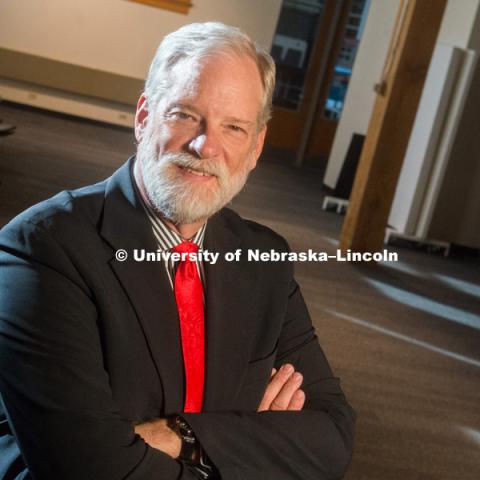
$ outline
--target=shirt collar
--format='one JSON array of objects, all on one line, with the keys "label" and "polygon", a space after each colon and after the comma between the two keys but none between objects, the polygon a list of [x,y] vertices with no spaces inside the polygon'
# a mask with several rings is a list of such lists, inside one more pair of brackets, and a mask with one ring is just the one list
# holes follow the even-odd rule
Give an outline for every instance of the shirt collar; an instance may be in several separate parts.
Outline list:
[{"label": "shirt collar", "polygon": [[[147,215],[152,226],[153,231],[161,250],[169,250],[176,246],[184,241],[180,235],[169,227],[162,218],[157,215],[150,206],[142,200],[142,202],[145,208]],[[189,241],[194,243],[199,247],[199,251],[203,249],[203,243],[206,226],[206,222]]]}]

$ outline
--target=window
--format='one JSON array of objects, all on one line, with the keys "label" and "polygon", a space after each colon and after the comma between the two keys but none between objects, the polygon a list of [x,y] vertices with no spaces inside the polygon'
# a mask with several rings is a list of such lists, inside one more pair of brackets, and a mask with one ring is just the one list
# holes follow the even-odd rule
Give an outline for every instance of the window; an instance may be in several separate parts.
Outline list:
[{"label": "window", "polygon": [[314,44],[319,24],[324,12],[325,0],[284,0],[272,45],[271,54],[276,64],[276,81],[273,102],[275,106],[296,110],[300,108],[304,96],[304,92],[311,51]]},{"label": "window", "polygon": [[334,74],[329,87],[329,91],[324,108],[324,117],[330,119],[338,121],[340,118],[355,58],[367,15],[370,0],[352,0],[343,36],[340,50],[335,65]]}]

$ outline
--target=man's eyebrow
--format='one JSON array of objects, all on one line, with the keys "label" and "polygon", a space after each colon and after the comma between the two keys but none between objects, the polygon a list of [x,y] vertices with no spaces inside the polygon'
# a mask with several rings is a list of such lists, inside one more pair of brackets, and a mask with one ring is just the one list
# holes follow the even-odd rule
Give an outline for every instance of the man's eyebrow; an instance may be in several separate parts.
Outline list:
[{"label": "man's eyebrow", "polygon": [[178,108],[183,109],[191,111],[195,113],[198,113],[198,110],[193,106],[185,103],[177,102],[168,107],[167,110],[168,111],[173,110],[171,109]]},{"label": "man's eyebrow", "polygon": [[173,108],[184,108],[190,110],[195,110],[195,108],[187,103],[177,102],[175,102],[168,106],[167,110],[171,110]]},{"label": "man's eyebrow", "polygon": [[254,122],[247,120],[242,119],[235,117],[226,117],[225,119],[226,121],[238,124],[249,125],[253,125],[254,123]]}]

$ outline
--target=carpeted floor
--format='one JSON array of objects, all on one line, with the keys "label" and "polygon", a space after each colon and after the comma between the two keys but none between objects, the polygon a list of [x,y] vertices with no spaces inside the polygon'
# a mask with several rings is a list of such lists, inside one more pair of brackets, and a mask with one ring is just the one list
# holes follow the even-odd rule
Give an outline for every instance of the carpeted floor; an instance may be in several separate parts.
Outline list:
[{"label": "carpeted floor", "polygon": [[[358,414],[355,454],[347,480],[478,480],[480,476],[480,270],[478,259],[451,259],[398,247],[399,262],[367,266],[329,261],[322,263],[297,263],[296,271],[323,347],[351,402]],[[63,189],[79,187],[105,178],[134,152],[132,131],[8,104],[0,104],[0,118],[17,126],[15,134],[0,138],[0,226],[25,208]],[[322,211],[321,177],[319,173],[291,168],[277,162],[263,161],[253,175],[245,190],[234,202],[234,208],[244,216],[269,225],[287,238],[293,250],[301,251],[311,249],[332,254],[336,251],[342,217]]]}]

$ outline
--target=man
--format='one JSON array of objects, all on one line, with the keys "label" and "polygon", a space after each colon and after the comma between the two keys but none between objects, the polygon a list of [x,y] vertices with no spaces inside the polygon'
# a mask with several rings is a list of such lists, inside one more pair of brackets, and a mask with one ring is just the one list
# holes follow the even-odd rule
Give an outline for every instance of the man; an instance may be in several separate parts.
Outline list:
[{"label": "man", "polygon": [[[247,249],[288,251],[286,241],[264,226],[244,220],[224,206],[243,186],[261,153],[270,111],[275,69],[271,58],[239,30],[218,23],[190,24],[166,37],[156,53],[136,112],[135,133],[138,144],[137,155],[105,181],[76,191],[64,192],[26,211],[7,225],[0,234],[0,386],[5,414],[0,433],[0,479],[175,479],[212,478],[235,479],[333,479],[342,477],[351,457],[354,416],[319,346],[289,262],[248,263]],[[140,261],[139,251],[178,254],[177,261],[166,255],[155,262]],[[218,253],[216,262],[203,260],[198,252]],[[240,251],[239,261],[226,261],[225,254]]]}]

